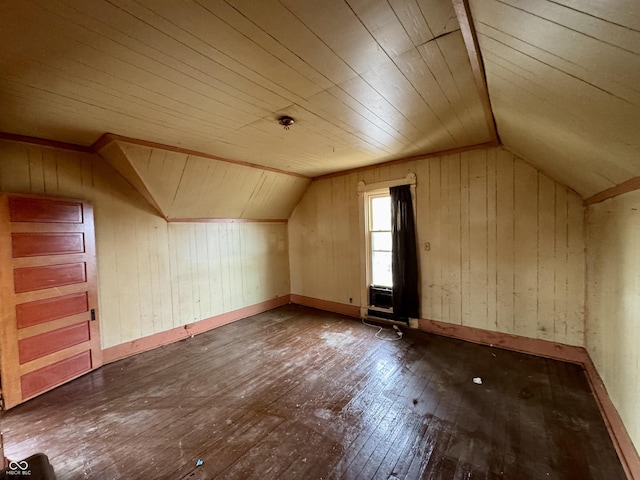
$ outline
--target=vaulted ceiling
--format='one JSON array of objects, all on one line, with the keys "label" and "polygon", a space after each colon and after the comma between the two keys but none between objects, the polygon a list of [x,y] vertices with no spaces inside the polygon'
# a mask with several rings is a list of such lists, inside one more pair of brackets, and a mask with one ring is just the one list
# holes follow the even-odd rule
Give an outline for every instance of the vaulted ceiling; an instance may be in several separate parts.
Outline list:
[{"label": "vaulted ceiling", "polygon": [[640,174],[640,2],[636,0],[471,0],[471,8],[486,72],[492,106],[502,143],[544,171],[588,197]]},{"label": "vaulted ceiling", "polygon": [[[542,170],[587,197],[640,174],[640,4],[635,0],[468,0],[308,0],[4,0],[0,17],[0,131],[90,146],[107,132],[148,142],[203,153],[202,157],[180,159],[196,179],[225,159],[268,167],[253,182],[285,181],[298,196],[300,180],[288,180],[273,169],[311,177],[392,160],[494,142],[494,117],[500,142]],[[154,199],[164,216],[191,216],[175,193],[181,190],[140,159],[148,153],[134,143],[121,142],[111,149],[123,171],[134,172],[149,195],[153,188],[172,201]],[[276,121],[282,114],[295,118],[295,124],[286,132]],[[237,203],[238,215],[247,214],[246,205]],[[473,27],[480,53],[474,50]],[[198,215],[214,215],[206,207]]]}]

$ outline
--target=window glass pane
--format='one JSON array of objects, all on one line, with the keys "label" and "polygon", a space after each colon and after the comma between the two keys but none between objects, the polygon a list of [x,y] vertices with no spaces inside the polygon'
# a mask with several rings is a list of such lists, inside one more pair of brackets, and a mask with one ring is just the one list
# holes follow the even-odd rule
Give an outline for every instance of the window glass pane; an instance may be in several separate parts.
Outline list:
[{"label": "window glass pane", "polygon": [[371,230],[391,230],[391,216],[390,199],[389,195],[384,197],[373,197],[371,200],[371,211],[372,215]]},{"label": "window glass pane", "polygon": [[392,237],[391,232],[372,232],[372,250],[377,251],[385,251],[392,252]]},{"label": "window glass pane", "polygon": [[383,286],[392,287],[392,278],[391,265],[392,257],[390,252],[373,251],[372,254],[372,283],[377,286]]}]

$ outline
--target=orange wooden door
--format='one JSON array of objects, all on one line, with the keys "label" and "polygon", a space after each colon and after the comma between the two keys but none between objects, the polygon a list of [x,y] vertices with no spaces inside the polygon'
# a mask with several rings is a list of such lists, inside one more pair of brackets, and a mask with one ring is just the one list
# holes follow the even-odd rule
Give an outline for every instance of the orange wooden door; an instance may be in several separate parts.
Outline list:
[{"label": "orange wooden door", "polygon": [[97,305],[95,242],[92,206],[83,201],[0,193],[0,347],[0,382],[4,404],[7,409],[64,383],[100,366],[102,362]]}]

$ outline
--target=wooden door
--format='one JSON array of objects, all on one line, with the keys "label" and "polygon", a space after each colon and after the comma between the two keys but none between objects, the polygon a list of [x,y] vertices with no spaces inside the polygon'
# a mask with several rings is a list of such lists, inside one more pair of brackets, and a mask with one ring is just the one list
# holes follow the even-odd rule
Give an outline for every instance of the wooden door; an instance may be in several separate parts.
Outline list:
[{"label": "wooden door", "polygon": [[10,408],[100,366],[102,362],[97,305],[95,242],[92,206],[83,201],[0,193],[0,332],[0,379],[5,408]]}]

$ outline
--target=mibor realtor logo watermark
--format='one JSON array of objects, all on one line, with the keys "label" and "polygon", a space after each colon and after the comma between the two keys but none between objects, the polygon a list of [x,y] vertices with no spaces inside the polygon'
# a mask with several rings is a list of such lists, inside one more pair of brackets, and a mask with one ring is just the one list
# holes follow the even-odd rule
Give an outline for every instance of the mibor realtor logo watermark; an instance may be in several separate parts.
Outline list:
[{"label": "mibor realtor logo watermark", "polygon": [[29,469],[29,465],[27,461],[23,460],[24,461],[10,461],[9,463],[8,470],[5,472],[7,476],[31,476],[31,470]]}]

